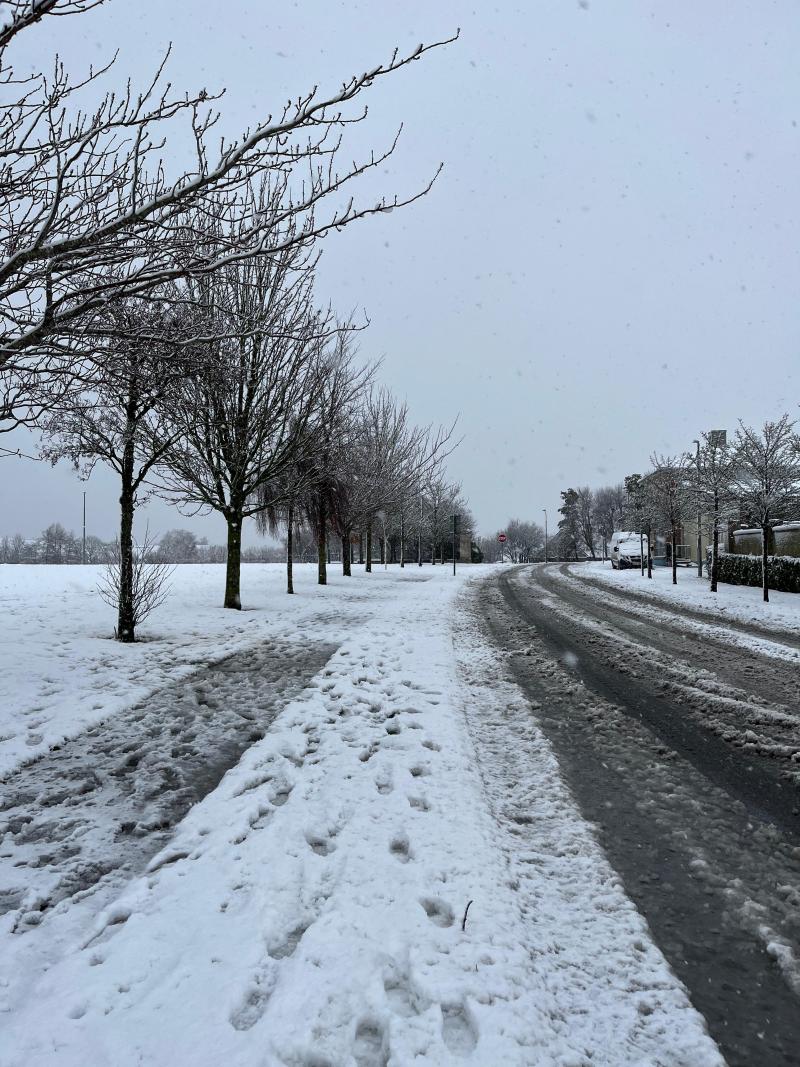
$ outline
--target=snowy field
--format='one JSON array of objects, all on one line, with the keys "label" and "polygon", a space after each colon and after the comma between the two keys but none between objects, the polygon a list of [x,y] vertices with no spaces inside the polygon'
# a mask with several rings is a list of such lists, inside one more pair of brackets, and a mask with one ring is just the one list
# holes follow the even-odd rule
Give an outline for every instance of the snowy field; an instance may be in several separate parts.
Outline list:
[{"label": "snowy field", "polygon": [[653,580],[643,577],[638,569],[613,570],[610,562],[598,562],[570,566],[569,571],[572,576],[603,582],[609,586],[631,594],[663,600],[665,607],[682,607],[705,613],[718,621],[729,620],[800,635],[800,595],[770,590],[770,601],[764,604],[761,589],[720,583],[716,594],[711,594],[708,578],[698,578],[695,568],[678,568],[678,586],[672,586],[671,568],[653,567]]},{"label": "snowy field", "polygon": [[[5,791],[68,758],[102,795],[99,831],[86,822],[81,791],[56,790],[52,779],[21,791],[49,819],[53,848],[43,856],[40,830],[30,833],[30,815],[0,825],[3,863],[31,863],[32,887],[0,917],[0,1063],[3,1067],[218,1067],[397,1067],[472,1063],[478,1067],[720,1067],[721,1058],[562,784],[553,755],[498,654],[487,648],[469,605],[478,583],[492,568],[380,570],[317,589],[312,568],[299,568],[297,597],[285,597],[280,567],[245,567],[243,614],[221,611],[222,568],[180,568],[173,597],[142,632],[151,639],[131,649],[106,640],[113,620],[91,594],[92,577],[76,568],[4,568],[3,731],[9,734]],[[137,766],[165,773],[152,751],[162,742],[143,710],[166,726],[190,706],[194,725],[243,714],[255,733],[218,783],[167,831],[155,856],[121,850],[129,865],[98,871],[80,888],[60,880],[88,837],[102,844],[118,800],[114,782],[131,762],[101,741],[114,724],[147,724],[148,750]],[[297,649],[313,648],[320,665],[280,707],[273,698],[280,678],[263,683],[279,654],[298,667]],[[509,786],[508,730],[517,739]],[[520,853],[513,829],[525,823],[526,850]],[[177,764],[185,755],[179,745],[168,755]]]}]

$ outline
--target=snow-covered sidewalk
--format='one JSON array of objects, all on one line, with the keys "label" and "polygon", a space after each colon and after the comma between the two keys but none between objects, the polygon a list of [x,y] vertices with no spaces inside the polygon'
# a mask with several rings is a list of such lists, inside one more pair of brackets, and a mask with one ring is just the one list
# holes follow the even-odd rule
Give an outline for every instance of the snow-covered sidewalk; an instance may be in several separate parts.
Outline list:
[{"label": "snow-covered sidewalk", "polygon": [[[35,929],[12,935],[13,913],[0,919],[1,1067],[134,1067],[217,1067],[395,1067],[472,1063],[481,1067],[615,1065],[705,1067],[722,1063],[711,1040],[582,821],[519,691],[506,678],[501,658],[481,650],[483,638],[456,597],[487,569],[465,569],[455,581],[444,569],[400,572],[396,567],[323,592],[330,618],[313,626],[317,640],[339,631],[343,642],[322,670],[204,800],[192,808],[163,852],[101,914],[91,916],[91,896],[58,903]],[[522,780],[510,801],[524,806],[529,850],[522,858],[500,817],[499,751],[475,751],[475,711],[483,721],[519,716],[521,729],[515,767]],[[287,598],[274,604],[289,630],[304,611]]]},{"label": "snow-covered sidewalk", "polygon": [[800,636],[800,595],[771,590],[769,603],[763,602],[761,589],[719,583],[716,595],[710,592],[708,578],[698,578],[695,568],[678,568],[678,585],[672,585],[671,568],[654,567],[652,579],[643,578],[638,569],[613,570],[610,562],[599,561],[569,566],[568,571],[572,577],[600,582],[614,590],[642,598],[657,600],[666,608],[681,607],[706,614],[715,621],[722,622],[727,620],[790,633]]}]

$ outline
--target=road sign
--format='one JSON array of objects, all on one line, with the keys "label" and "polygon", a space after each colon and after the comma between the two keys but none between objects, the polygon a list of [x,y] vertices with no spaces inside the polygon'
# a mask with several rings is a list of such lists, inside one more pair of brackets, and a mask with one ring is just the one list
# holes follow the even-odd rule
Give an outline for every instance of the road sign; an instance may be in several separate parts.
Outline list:
[{"label": "road sign", "polygon": [[505,543],[507,541],[507,537],[505,534],[501,533],[498,537],[498,541],[501,543]]}]

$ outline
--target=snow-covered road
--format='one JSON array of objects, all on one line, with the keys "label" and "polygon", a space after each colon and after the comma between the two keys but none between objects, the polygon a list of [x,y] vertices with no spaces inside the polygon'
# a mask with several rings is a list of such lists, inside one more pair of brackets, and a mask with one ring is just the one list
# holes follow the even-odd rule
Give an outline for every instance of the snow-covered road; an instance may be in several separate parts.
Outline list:
[{"label": "snow-covered road", "polygon": [[[582,818],[521,690],[508,675],[503,653],[487,649],[477,608],[484,569],[401,571],[396,569],[316,588],[301,575],[298,599],[276,599],[256,617],[260,639],[272,643],[281,625],[289,645],[325,658],[328,642],[339,647],[299,693],[282,691],[253,646],[252,679],[208,686],[208,668],[161,686],[145,701],[136,682],[132,713],[115,705],[113,728],[130,737],[129,724],[141,723],[143,784],[164,767],[166,733],[147,727],[146,706],[166,719],[214,700],[223,723],[247,710],[266,715],[240,759],[186,815],[143,872],[120,887],[119,867],[52,901],[31,924],[31,898],[22,898],[0,920],[1,1067],[134,1067],[217,1067],[396,1067],[457,1064],[574,1067],[717,1067],[722,1062],[699,1017]],[[49,878],[45,837],[80,850],[94,793],[53,789],[59,752],[11,774],[8,782],[26,780],[44,837],[32,841],[24,823],[5,826],[0,855],[12,874],[19,859],[43,882]],[[131,796],[104,784],[103,725],[82,732],[80,711],[71,723],[52,710],[75,753],[85,743],[108,803],[100,827],[148,820],[146,788],[136,792],[137,814],[128,819]],[[81,635],[78,657],[90,663],[100,639]],[[17,818],[25,796],[11,789],[2,802]],[[103,644],[104,663],[126,653]],[[178,619],[161,620],[162,631],[179,632]],[[156,647],[152,655],[161,672],[168,661]],[[147,646],[135,651],[146,670]]]},{"label": "snow-covered road", "polygon": [[508,570],[486,594],[484,617],[533,706],[585,816],[596,824],[602,845],[632,898],[646,916],[660,947],[685,982],[730,1064],[797,1064],[797,1020],[800,1015],[800,834],[798,804],[798,671],[791,646],[744,647],[741,632],[716,619],[697,635],[698,620],[683,618],[679,605],[642,606],[568,569],[555,566]]}]

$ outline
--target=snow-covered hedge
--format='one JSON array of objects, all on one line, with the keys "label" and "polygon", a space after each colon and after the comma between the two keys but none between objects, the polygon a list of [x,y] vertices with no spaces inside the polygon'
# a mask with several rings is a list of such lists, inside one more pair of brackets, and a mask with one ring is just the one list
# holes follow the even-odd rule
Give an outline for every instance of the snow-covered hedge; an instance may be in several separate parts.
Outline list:
[{"label": "snow-covered hedge", "polygon": [[[762,586],[762,564],[760,555],[746,554],[720,553],[719,559],[718,581],[735,585]],[[788,556],[769,556],[769,587],[775,590],[800,593],[800,558]]]}]

